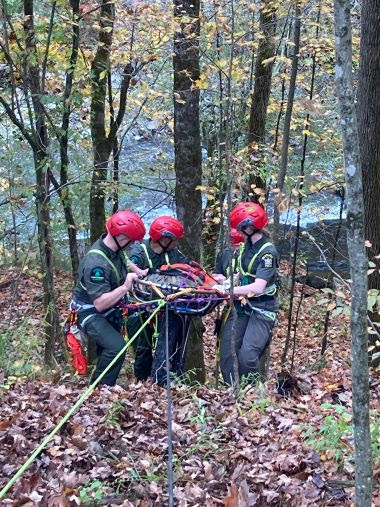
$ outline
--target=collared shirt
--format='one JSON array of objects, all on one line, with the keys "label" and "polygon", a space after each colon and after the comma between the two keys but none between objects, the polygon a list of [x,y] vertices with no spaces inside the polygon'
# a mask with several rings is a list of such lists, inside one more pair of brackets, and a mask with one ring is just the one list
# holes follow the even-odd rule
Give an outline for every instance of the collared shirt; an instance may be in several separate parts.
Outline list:
[{"label": "collared shirt", "polygon": [[[278,279],[278,254],[274,245],[269,241],[268,237],[264,235],[261,239],[257,241],[252,245],[250,241],[246,241],[241,256],[241,266],[242,270],[245,274],[241,273],[244,285],[251,284],[257,279],[262,279],[267,281],[267,287],[274,285]],[[258,308],[267,309],[273,311],[278,311],[278,306],[277,297],[270,298],[262,297],[257,298],[253,297],[249,299],[251,305]],[[258,254],[253,263],[248,273],[248,269],[252,259],[257,254]],[[271,243],[258,253],[265,243]]]},{"label": "collared shirt", "polygon": [[[78,280],[73,293],[73,299],[81,303],[92,304],[92,302],[103,294],[111,291],[122,285],[126,278],[128,272],[124,257],[124,253],[121,251],[115,252],[105,245],[103,241],[104,235],[96,241],[81,261],[78,272]],[[100,254],[90,251],[95,249],[104,253],[111,263]],[[118,277],[113,267],[113,266],[117,269]]]},{"label": "collared shirt", "polygon": [[188,264],[190,261],[177,247],[167,252],[158,253],[154,252],[150,245],[150,240],[145,240],[144,243],[146,248],[146,252],[142,245],[137,243],[133,246],[129,257],[130,261],[137,265],[141,269],[150,268],[156,270],[160,269],[162,265],[180,263],[184,263]]},{"label": "collared shirt", "polygon": [[246,241],[241,257],[241,266],[244,272],[247,273],[249,265],[253,257],[258,253],[265,243],[271,243],[258,254],[249,271],[250,278],[249,283],[253,283],[254,279],[259,278],[267,281],[267,285],[269,286],[277,282],[278,254],[275,247],[268,239],[265,235],[252,245],[250,241]]}]

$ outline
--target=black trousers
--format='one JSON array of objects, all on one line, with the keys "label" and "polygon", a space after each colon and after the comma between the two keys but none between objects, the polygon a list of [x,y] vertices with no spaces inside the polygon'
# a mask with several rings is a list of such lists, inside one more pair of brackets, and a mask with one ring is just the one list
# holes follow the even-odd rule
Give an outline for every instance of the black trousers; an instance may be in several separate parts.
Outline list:
[{"label": "black trousers", "polygon": [[[78,314],[78,325],[85,332],[89,339],[94,341],[97,346],[97,364],[91,378],[91,383],[98,378],[98,377],[117,355],[124,347],[126,342],[120,332],[120,319],[114,319],[114,315],[109,319],[101,315],[94,315],[85,323],[84,327],[80,325],[86,316]],[[100,381],[100,384],[105,384],[110,386],[114,386],[125,358],[125,354],[122,355]]]},{"label": "black trousers", "polygon": [[[259,372],[259,358],[262,353],[271,339],[274,322],[269,318],[253,310],[250,315],[244,314],[237,314],[235,328],[235,348],[238,360],[238,372],[240,378]],[[237,380],[234,377],[232,342],[232,332],[233,316],[231,312],[222,330],[222,338],[220,348],[220,366],[224,381],[229,384]]]},{"label": "black trousers", "polygon": [[[132,343],[135,354],[134,373],[137,380],[147,380],[151,373],[153,357],[152,349],[153,333],[153,325],[150,321]],[[145,322],[148,315],[144,312],[137,312],[128,317],[127,323],[128,339],[131,339]],[[155,322],[155,317],[153,317],[153,322]]]},{"label": "black trousers", "polygon": [[[185,341],[189,323],[188,317],[168,311],[168,341],[170,368],[171,372],[178,376],[183,373],[183,365],[186,351],[185,348]],[[165,385],[167,376],[166,373],[166,313],[164,313],[160,321],[158,338],[152,364],[151,373],[154,382],[160,385]]]},{"label": "black trousers", "polygon": [[[157,341],[154,345],[153,328],[146,326],[135,341],[135,362],[134,369],[135,375],[138,380],[146,380],[150,375],[153,379],[153,381],[160,385],[164,385],[166,381],[166,314],[164,313],[159,316],[158,323],[158,334]],[[188,330],[188,318],[170,311],[168,313],[168,332],[170,371],[177,375],[183,374],[183,367],[185,351],[184,348],[184,340]],[[143,323],[147,315],[142,314],[138,316],[132,316],[128,318],[128,335],[130,339]],[[155,351],[153,356],[153,350],[155,344]]]}]

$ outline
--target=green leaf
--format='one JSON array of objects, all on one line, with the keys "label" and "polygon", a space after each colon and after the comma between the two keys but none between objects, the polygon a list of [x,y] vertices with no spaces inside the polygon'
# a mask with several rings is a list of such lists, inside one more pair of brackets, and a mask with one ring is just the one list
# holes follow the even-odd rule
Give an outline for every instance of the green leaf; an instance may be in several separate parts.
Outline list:
[{"label": "green leaf", "polygon": [[368,298],[367,303],[367,307],[368,311],[373,311],[373,307],[374,307],[377,301],[377,295],[370,295]]},{"label": "green leaf", "polygon": [[334,308],[331,314],[334,318],[335,317],[339,315],[343,312],[343,307],[338,307]]}]

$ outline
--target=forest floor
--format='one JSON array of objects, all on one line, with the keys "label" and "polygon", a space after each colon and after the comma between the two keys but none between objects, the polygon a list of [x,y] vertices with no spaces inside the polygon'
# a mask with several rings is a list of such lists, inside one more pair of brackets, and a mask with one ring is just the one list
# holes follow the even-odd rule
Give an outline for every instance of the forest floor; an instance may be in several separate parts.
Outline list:
[{"label": "forest floor", "polygon": [[[190,386],[178,381],[173,388],[174,503],[179,506],[276,506],[353,505],[354,453],[351,417],[351,389],[349,319],[343,311],[334,317],[329,327],[327,353],[320,357],[327,294],[305,287],[302,304],[299,309],[290,389],[285,393],[279,384],[280,362],[287,330],[287,318],[283,309],[271,347],[270,376],[265,385],[241,388],[236,400],[229,388],[215,386],[215,338],[213,334],[213,314],[205,318],[204,346],[207,369],[207,385]],[[48,506],[105,505],[144,506],[168,505],[167,470],[167,391],[150,383],[133,383],[132,358],[127,358],[120,382],[124,387],[98,388],[64,426],[2,500],[0,505]],[[41,362],[43,354],[41,274],[31,271],[4,270],[0,270],[0,451],[0,490],[25,462],[27,458],[76,401],[86,386],[86,379],[74,376],[58,356],[56,371],[46,373]],[[380,506],[380,491],[376,487],[380,478],[380,371],[371,371],[371,412],[374,464],[374,506]],[[66,315],[71,289],[70,277],[59,272],[57,279],[58,302],[62,315]],[[301,286],[296,286],[295,310],[300,300]],[[286,363],[291,370],[292,346]]]}]

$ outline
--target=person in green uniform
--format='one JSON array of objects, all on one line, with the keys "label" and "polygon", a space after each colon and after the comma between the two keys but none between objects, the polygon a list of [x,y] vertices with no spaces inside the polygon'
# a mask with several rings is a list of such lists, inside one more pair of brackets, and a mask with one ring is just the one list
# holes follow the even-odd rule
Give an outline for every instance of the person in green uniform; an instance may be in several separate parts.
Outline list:
[{"label": "person in green uniform", "polygon": [[241,246],[244,243],[245,239],[243,235],[240,232],[233,228],[230,228],[230,245],[225,248],[218,253],[216,260],[214,272],[212,273],[212,277],[219,283],[223,283],[230,275],[229,271],[230,265],[230,261],[232,258],[232,269],[235,274],[237,267],[237,261]]},{"label": "person in green uniform", "polygon": [[[182,238],[184,233],[183,226],[177,219],[169,216],[160,216],[153,221],[149,230],[149,239],[135,246],[128,257],[132,263],[142,270],[149,269],[150,274],[157,271],[164,265],[169,265],[177,263],[190,263],[189,259],[177,248],[178,240]],[[134,371],[137,380],[146,380],[150,375],[156,383],[163,385],[166,381],[165,358],[166,359],[165,314],[157,320],[155,336],[157,340],[154,357],[152,352],[153,332],[152,327],[146,327],[137,338]],[[177,374],[181,374],[180,348],[184,331],[184,321],[182,316],[169,311],[169,354],[171,358],[171,371]],[[146,318],[146,314],[139,312],[128,320],[128,334],[132,335],[139,329]]]},{"label": "person in green uniform", "polygon": [[[245,377],[253,379],[259,368],[259,358],[270,341],[278,310],[277,291],[277,281],[278,255],[275,247],[270,241],[264,229],[268,222],[268,218],[264,209],[256,203],[246,202],[238,204],[231,212],[230,217],[231,227],[235,228],[245,236],[246,240],[244,247],[237,260],[237,268],[240,274],[240,285],[234,287],[233,292],[234,296],[244,296],[244,303],[238,300],[234,302],[237,312],[237,316],[235,328],[235,345],[238,362],[238,368],[239,378]],[[228,385],[238,381],[234,376],[232,345],[232,335],[233,315],[230,314],[223,329],[220,351],[220,366],[224,380]],[[223,286],[215,286],[220,290],[224,290]]]},{"label": "person in green uniform", "polygon": [[[130,289],[134,279],[138,277],[140,270],[130,265],[135,272],[128,273],[123,251],[136,241],[141,241],[145,233],[145,227],[141,219],[136,213],[126,210],[120,210],[111,216],[106,223],[107,233],[103,235],[93,244],[80,263],[78,274],[78,280],[73,292],[71,308],[77,312],[77,325],[97,346],[97,363],[91,379],[91,383],[99,376],[126,344],[121,332],[122,322],[122,309],[118,306]],[[123,355],[103,377],[99,383],[114,386],[124,360]]]}]

